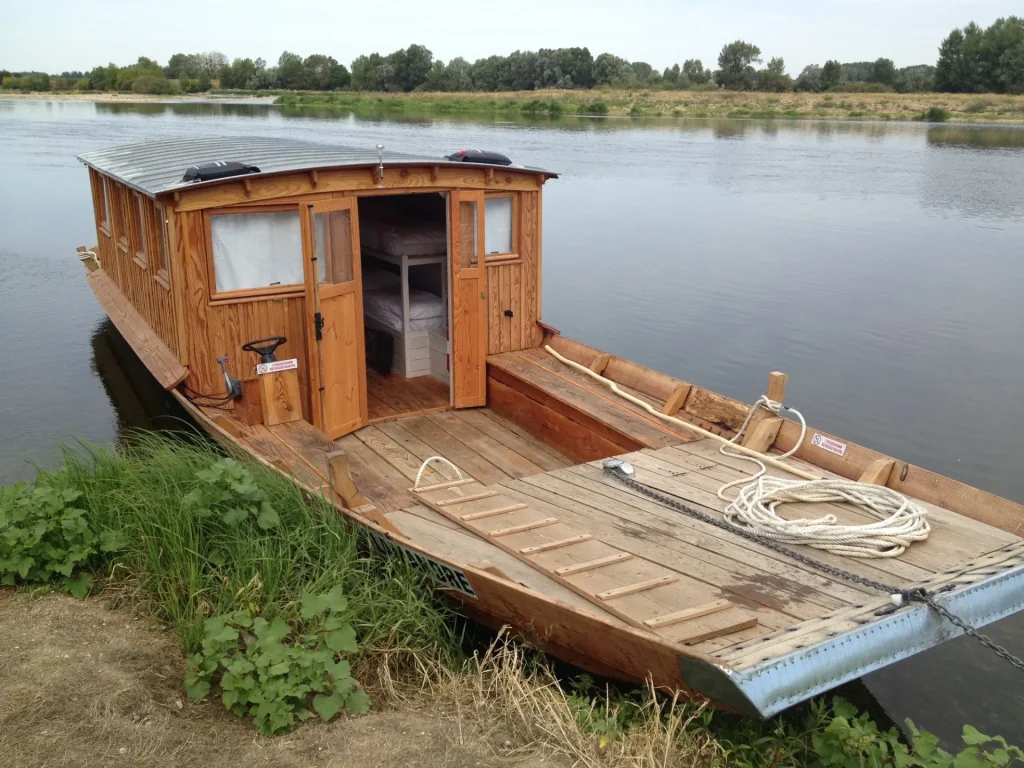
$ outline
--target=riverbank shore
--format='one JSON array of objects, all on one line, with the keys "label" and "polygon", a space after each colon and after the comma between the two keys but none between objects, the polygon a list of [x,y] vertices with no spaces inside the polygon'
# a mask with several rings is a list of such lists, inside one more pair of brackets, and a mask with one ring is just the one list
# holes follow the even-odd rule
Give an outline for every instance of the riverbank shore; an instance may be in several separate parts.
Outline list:
[{"label": "riverbank shore", "polygon": [[930,93],[920,94],[872,93],[774,93],[718,91],[546,91],[500,93],[413,93],[409,94],[335,93],[282,94],[274,102],[280,106],[299,109],[376,110],[387,112],[422,114],[500,114],[579,115],[621,117],[661,117],[783,119],[874,120],[943,122],[947,121],[1024,123],[1024,96]]},{"label": "riverbank shore", "polygon": [[1024,125],[1024,96],[988,94],[916,93],[772,93],[723,91],[623,91],[598,89],[589,91],[551,90],[494,93],[413,93],[407,94],[346,92],[212,92],[207,94],[149,95],[126,93],[0,93],[0,99],[135,103],[222,102],[272,103],[285,108],[303,111],[354,111],[425,115],[523,114],[558,116],[768,119],[813,119],[861,121],[975,122]]}]

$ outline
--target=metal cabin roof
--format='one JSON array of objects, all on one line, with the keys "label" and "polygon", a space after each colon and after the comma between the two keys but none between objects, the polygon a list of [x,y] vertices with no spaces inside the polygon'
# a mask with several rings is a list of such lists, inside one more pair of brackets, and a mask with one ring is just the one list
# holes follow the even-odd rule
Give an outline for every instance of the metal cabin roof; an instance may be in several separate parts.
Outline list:
[{"label": "metal cabin roof", "polygon": [[[279,138],[224,137],[220,138],[193,138],[152,141],[118,146],[81,154],[76,157],[88,166],[150,196],[178,189],[191,188],[294,171],[346,167],[371,167],[380,164],[380,157],[375,147],[361,148]],[[383,150],[384,167],[403,165],[427,165],[521,170],[557,177],[555,173],[538,168],[518,165],[500,166],[452,161],[439,156],[408,154]],[[261,173],[202,182],[183,182],[182,177],[189,166],[218,160],[240,162],[257,166]]]}]

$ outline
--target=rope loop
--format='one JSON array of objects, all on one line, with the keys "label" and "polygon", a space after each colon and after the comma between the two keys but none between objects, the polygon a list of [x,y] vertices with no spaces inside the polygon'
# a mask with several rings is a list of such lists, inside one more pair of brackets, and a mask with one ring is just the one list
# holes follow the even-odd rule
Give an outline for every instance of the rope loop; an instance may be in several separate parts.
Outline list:
[{"label": "rope loop", "polygon": [[413,490],[419,490],[420,483],[423,475],[428,466],[432,462],[442,462],[452,468],[458,476],[457,480],[464,480],[463,475],[457,466],[449,460],[442,456],[435,455],[430,457],[423,461],[418,471],[413,488]]}]

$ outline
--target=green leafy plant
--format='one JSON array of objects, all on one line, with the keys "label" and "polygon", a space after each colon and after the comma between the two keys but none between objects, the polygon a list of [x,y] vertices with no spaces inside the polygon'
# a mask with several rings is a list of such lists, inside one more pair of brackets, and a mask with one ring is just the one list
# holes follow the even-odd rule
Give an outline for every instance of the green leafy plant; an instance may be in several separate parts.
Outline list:
[{"label": "green leafy plant", "polygon": [[218,515],[228,524],[237,524],[251,518],[265,531],[281,524],[279,516],[250,470],[243,464],[231,458],[221,458],[209,468],[196,471],[195,476],[201,483],[186,496],[186,501],[195,504],[201,514]]},{"label": "green leafy plant", "polygon": [[369,697],[352,676],[349,662],[340,656],[358,651],[355,629],[342,617],[349,605],[339,586],[323,594],[306,594],[301,601],[300,617],[306,622],[305,633],[297,633],[293,626],[280,617],[268,621],[245,610],[206,619],[201,651],[189,658],[189,674],[183,682],[187,693],[194,702],[203,701],[215,684],[220,686],[222,703],[238,717],[251,716],[261,734],[269,736],[292,729],[296,723],[317,714],[326,722],[343,708],[353,715],[365,713],[370,707]]},{"label": "green leafy plant", "polygon": [[1012,766],[1024,766],[1024,753],[1019,748],[1009,746],[1003,738],[984,735],[971,726],[964,726],[963,733],[964,749],[954,756],[938,747],[938,736],[920,730],[908,719],[907,724],[911,745],[904,744],[895,728],[882,732],[866,713],[859,714],[853,705],[838,697],[833,700],[834,718],[824,730],[812,736],[813,746],[822,766],[836,766],[842,768],[853,768],[891,766],[898,768],[978,768]]},{"label": "green leafy plant", "polygon": [[97,554],[117,550],[124,544],[119,534],[109,531],[97,532],[90,524],[86,511],[78,503],[81,493],[73,488],[58,489],[44,485],[28,486],[17,484],[5,489],[0,487],[0,584],[11,585],[22,583],[48,584],[57,583],[76,597],[83,598],[92,587],[91,576],[83,570]]}]

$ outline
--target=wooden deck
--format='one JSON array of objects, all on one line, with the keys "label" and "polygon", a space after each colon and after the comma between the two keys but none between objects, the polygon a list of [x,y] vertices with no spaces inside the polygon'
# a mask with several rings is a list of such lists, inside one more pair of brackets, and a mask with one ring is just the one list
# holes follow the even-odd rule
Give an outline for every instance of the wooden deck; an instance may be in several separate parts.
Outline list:
[{"label": "wooden deck", "polygon": [[432,412],[448,408],[450,403],[450,389],[448,384],[430,375],[408,378],[397,375],[384,376],[371,369],[367,369],[368,415],[370,424],[399,418],[411,414]]},{"label": "wooden deck", "polygon": [[[526,508],[486,519],[492,531],[542,516],[559,520],[634,557],[602,567],[600,589],[642,581],[638,571],[647,562],[668,569],[686,589],[691,608],[724,599],[755,614],[758,625],[692,644],[695,650],[717,655],[753,639],[878,598],[878,592],[831,577],[755,543],[682,514],[630,490],[603,472],[598,461],[494,484],[502,499],[525,504]],[[804,547],[793,548],[819,560],[894,586],[905,587],[1021,540],[1016,536],[928,504],[933,531],[928,541],[913,545],[901,558],[873,560],[844,558]],[[715,444],[703,440],[660,449],[647,449],[622,455],[636,467],[638,479],[717,518],[725,505],[714,495],[721,484],[750,473],[742,461],[720,455]],[[579,605],[578,596],[500,548],[421,503],[389,517],[414,540],[436,550],[446,538],[452,541],[442,551],[494,565],[532,588]],[[833,513],[844,523],[865,522],[861,513],[841,504],[814,504],[793,511],[805,516]],[[504,543],[535,546],[562,536],[554,526],[501,538]],[[588,542],[577,548],[559,550],[560,565],[582,562],[597,556]],[[669,610],[652,591],[645,595],[652,602],[635,607],[653,617]],[[499,505],[480,500],[459,509],[468,513]],[[668,639],[683,640],[689,627],[666,633]],[[595,571],[580,574],[577,581],[595,581]]]},{"label": "wooden deck", "polygon": [[[873,590],[830,577],[760,545],[677,512],[631,490],[603,472],[598,461],[578,465],[487,408],[430,414],[372,425],[332,442],[303,422],[253,429],[248,443],[294,473],[327,487],[327,453],[342,448],[348,455],[352,477],[361,492],[412,542],[454,562],[491,570],[554,599],[592,613],[599,610],[593,596],[669,575],[667,583],[615,602],[617,620],[637,626],[648,620],[725,601],[744,613],[729,611],[703,619],[699,626],[710,631],[694,633],[694,625],[673,625],[658,633],[670,641],[689,643],[696,651],[727,658],[732,648],[739,660],[754,640],[862,606],[880,596]],[[1020,540],[1017,536],[927,503],[933,531],[927,542],[915,544],[900,558],[860,560],[794,546],[814,558],[900,588],[919,582]],[[635,466],[639,480],[716,517],[724,506],[715,493],[723,483],[751,473],[746,462],[721,455],[710,440],[701,440],[620,454]],[[422,460],[442,455],[493,494],[459,507],[462,514],[480,513],[477,526],[460,523],[415,498],[410,490]],[[581,535],[588,538],[578,546],[556,548],[539,565],[510,554],[510,549],[536,547]],[[845,505],[816,503],[793,510],[804,517],[832,512],[845,523],[865,522],[864,514]],[[426,471],[422,485],[444,483],[457,477],[448,467]],[[603,559],[609,563],[573,574],[571,566]],[[552,569],[570,567],[566,578],[552,578]],[[528,524],[539,519],[558,521],[534,529]],[[504,507],[511,511],[493,516],[486,511]],[[501,545],[488,533],[501,530]]]}]

